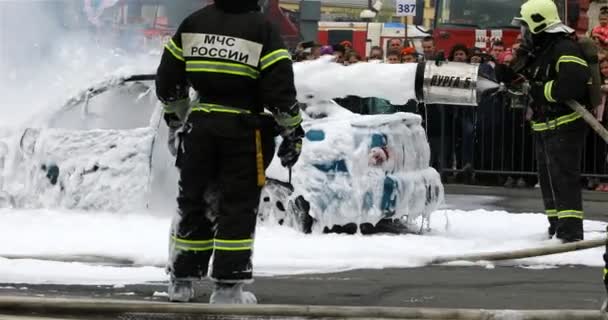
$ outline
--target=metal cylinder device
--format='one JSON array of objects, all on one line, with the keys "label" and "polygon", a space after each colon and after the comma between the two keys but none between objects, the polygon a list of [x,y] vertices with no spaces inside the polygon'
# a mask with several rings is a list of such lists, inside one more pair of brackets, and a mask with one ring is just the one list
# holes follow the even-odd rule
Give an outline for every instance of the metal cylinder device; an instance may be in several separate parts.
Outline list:
[{"label": "metal cylinder device", "polygon": [[447,62],[437,63],[433,61],[419,64],[416,74],[416,92],[418,99],[427,104],[443,104],[473,106],[477,106],[478,102],[478,91],[483,88],[478,88],[478,82],[479,78],[478,74],[479,64],[473,64],[454,62]]}]

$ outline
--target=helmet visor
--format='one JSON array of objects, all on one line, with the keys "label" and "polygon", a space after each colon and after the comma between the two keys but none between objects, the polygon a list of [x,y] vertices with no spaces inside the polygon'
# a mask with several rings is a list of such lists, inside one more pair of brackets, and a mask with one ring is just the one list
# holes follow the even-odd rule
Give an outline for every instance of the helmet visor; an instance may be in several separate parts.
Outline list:
[{"label": "helmet visor", "polygon": [[527,24],[523,17],[514,17],[512,21],[511,20],[511,25],[517,27],[526,26],[527,28]]}]

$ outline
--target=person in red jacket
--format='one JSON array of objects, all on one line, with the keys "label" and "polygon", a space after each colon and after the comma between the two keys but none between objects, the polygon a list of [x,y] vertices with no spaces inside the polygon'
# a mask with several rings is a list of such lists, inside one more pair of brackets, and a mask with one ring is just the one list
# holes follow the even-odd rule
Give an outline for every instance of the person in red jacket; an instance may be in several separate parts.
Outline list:
[{"label": "person in red jacket", "polygon": [[599,18],[599,23],[601,24],[593,28],[592,32],[592,36],[598,43],[601,47],[606,48],[608,47],[608,7],[602,7],[600,11]]}]

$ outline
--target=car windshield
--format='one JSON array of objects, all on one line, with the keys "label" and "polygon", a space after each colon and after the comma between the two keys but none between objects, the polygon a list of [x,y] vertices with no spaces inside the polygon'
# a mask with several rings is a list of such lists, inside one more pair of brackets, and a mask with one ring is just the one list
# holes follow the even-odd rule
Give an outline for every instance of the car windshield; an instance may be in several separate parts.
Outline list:
[{"label": "car windshield", "polygon": [[511,27],[512,18],[519,16],[519,11],[520,7],[523,2],[522,0],[439,0],[437,3],[437,25],[455,25],[476,27],[482,29]]}]

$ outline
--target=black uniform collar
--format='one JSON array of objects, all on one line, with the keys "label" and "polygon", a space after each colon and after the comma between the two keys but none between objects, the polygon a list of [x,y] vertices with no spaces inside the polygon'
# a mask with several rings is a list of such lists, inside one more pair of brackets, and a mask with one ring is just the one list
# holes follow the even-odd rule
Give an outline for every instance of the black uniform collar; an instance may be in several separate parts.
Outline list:
[{"label": "black uniform collar", "polygon": [[538,53],[539,52],[543,52],[558,40],[569,36],[565,33],[549,33],[543,32],[536,35],[533,35],[534,51]]},{"label": "black uniform collar", "polygon": [[220,10],[229,13],[245,13],[253,11],[261,11],[257,0],[215,0],[215,6]]}]

